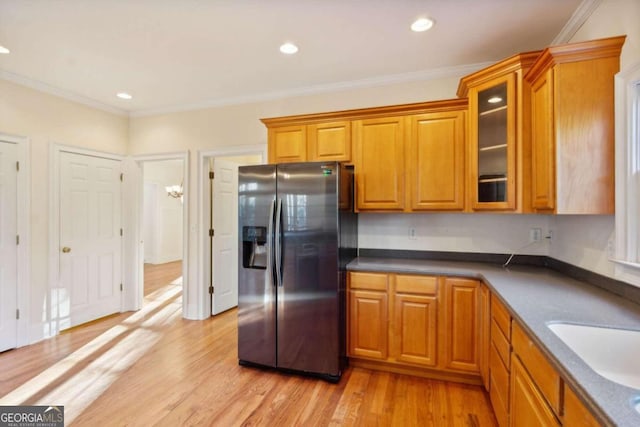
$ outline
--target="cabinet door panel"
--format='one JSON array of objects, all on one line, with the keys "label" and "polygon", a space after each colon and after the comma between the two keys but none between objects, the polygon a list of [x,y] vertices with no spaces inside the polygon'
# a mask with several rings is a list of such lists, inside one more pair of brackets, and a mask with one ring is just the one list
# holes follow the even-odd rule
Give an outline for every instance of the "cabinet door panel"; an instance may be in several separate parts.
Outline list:
[{"label": "cabinet door panel", "polygon": [[555,427],[560,425],[550,408],[546,403],[543,397],[517,357],[514,355],[512,360],[511,381],[511,418],[510,427]]},{"label": "cabinet door panel", "polygon": [[518,354],[518,356],[537,385],[542,394],[556,413],[560,413],[560,398],[561,380],[559,375],[543,354],[538,347],[525,333],[518,323],[513,322],[512,339],[513,353]]},{"label": "cabinet door panel", "polygon": [[405,152],[404,143],[404,117],[391,117],[389,118],[360,120],[353,122],[356,153],[355,167],[357,186],[357,202],[359,210],[403,210],[405,204],[404,197]]},{"label": "cabinet door panel", "polygon": [[446,278],[445,283],[445,296],[444,301],[445,307],[444,348],[445,368],[471,372],[479,372],[479,344],[478,335],[480,298],[479,297],[479,282],[475,280],[458,278]]},{"label": "cabinet door panel", "polygon": [[387,359],[388,349],[387,341],[388,333],[387,314],[388,310],[387,305],[387,293],[383,292],[353,290],[349,292],[349,355],[383,360]]},{"label": "cabinet door panel", "polygon": [[436,353],[437,315],[437,298],[419,295],[397,294],[394,297],[395,301],[394,312],[394,355],[397,360],[427,366],[435,366],[437,362]]},{"label": "cabinet door panel", "polygon": [[464,125],[464,111],[454,111],[450,112],[425,114],[410,117],[411,134],[410,134],[408,155],[410,193],[412,210],[462,210],[464,206],[464,150],[465,146]]},{"label": "cabinet door panel", "polygon": [[515,74],[510,74],[472,88],[469,93],[469,112],[470,116],[469,135],[469,190],[473,210],[517,210],[516,189],[516,156],[518,148],[516,114],[517,107]]},{"label": "cabinet door panel", "polygon": [[299,126],[288,126],[284,127],[270,128],[268,137],[269,141],[268,147],[269,153],[269,163],[299,162],[303,162],[307,160],[307,151],[306,126],[301,125]]},{"label": "cabinet door panel", "polygon": [[598,427],[601,425],[593,416],[587,408],[578,398],[571,388],[564,384],[564,403],[563,426],[570,427]]},{"label": "cabinet door panel", "polygon": [[336,122],[308,125],[308,157],[309,161],[351,161],[351,123],[347,121]]},{"label": "cabinet door panel", "polygon": [[549,70],[546,74],[532,85],[531,96],[531,115],[532,119],[531,134],[532,160],[532,206],[536,209],[554,209],[555,193],[555,173],[554,160],[555,156],[554,149],[555,145],[553,127],[554,108],[553,103],[553,70]]}]

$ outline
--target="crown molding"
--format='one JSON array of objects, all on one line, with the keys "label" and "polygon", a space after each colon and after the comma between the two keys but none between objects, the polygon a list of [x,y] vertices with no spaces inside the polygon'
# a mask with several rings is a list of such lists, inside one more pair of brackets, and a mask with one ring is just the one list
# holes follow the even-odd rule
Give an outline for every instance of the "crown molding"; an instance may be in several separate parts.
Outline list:
[{"label": "crown molding", "polygon": [[593,13],[598,8],[602,2],[602,0],[583,0],[557,36],[552,41],[551,45],[556,45],[568,43],[571,39]]},{"label": "crown molding", "polygon": [[130,117],[139,117],[182,112],[235,105],[262,102],[279,99],[356,89],[420,81],[425,81],[449,77],[458,77],[471,73],[488,66],[494,62],[485,62],[458,66],[448,67],[398,74],[375,77],[351,81],[312,86],[280,91],[268,92],[252,95],[217,99],[184,105],[163,108],[143,109],[130,112]]},{"label": "crown molding", "polygon": [[96,109],[120,116],[129,116],[128,112],[125,110],[117,108],[66,90],[58,88],[36,80],[0,69],[0,79],[6,80],[32,89],[52,95],[74,102]]}]

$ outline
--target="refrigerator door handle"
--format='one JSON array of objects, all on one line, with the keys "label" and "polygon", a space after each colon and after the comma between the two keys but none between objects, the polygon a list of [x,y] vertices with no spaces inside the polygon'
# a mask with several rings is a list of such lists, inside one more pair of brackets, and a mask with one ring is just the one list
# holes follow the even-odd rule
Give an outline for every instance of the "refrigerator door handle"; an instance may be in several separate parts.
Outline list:
[{"label": "refrigerator door handle", "polygon": [[281,227],[282,217],[281,219],[282,211],[282,199],[278,198],[276,203],[275,224],[275,234],[274,238],[275,242],[275,265],[277,285],[281,287],[283,286],[282,279],[282,248]]},{"label": "refrigerator door handle", "polygon": [[274,237],[273,233],[274,217],[274,213],[276,200],[275,199],[271,201],[270,206],[267,230],[267,275],[270,279],[274,287],[276,285],[275,281],[274,272]]}]

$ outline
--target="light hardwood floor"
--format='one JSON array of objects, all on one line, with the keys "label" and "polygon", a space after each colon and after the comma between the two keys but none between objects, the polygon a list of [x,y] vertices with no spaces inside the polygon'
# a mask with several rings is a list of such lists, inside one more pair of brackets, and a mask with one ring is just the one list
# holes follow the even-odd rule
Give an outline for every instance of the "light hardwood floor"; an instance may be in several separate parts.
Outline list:
[{"label": "light hardwood floor", "polygon": [[165,265],[165,270],[147,274],[149,281],[154,277],[165,284],[148,290],[143,310],[120,314],[69,330],[52,339],[0,354],[0,404],[64,404],[67,425],[84,426],[180,426],[187,425],[306,426],[347,425],[370,426],[496,426],[487,395],[482,388],[356,368],[348,368],[339,384],[331,384],[321,380],[238,366],[237,360],[237,310],[232,310],[204,321],[190,321],[181,318],[181,286],[173,283],[177,265]]}]

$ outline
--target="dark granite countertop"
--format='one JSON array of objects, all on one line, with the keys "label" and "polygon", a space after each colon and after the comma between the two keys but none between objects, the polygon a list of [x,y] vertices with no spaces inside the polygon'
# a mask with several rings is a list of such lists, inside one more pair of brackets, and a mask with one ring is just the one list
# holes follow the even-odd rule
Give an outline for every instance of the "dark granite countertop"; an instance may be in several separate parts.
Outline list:
[{"label": "dark granite countertop", "polygon": [[[359,257],[352,261],[346,268],[351,271],[372,271],[471,277],[483,280],[511,312],[513,316],[525,329],[565,380],[576,392],[597,417],[611,425],[640,427],[640,414],[634,410],[634,404],[640,401],[640,390],[620,385],[601,376],[594,371],[547,327],[548,322],[566,322],[618,328],[640,330],[640,305],[597,287],[571,278],[548,268],[542,267],[514,265],[504,269],[498,264],[452,261]],[[638,355],[638,369],[640,372],[640,355]]]}]

